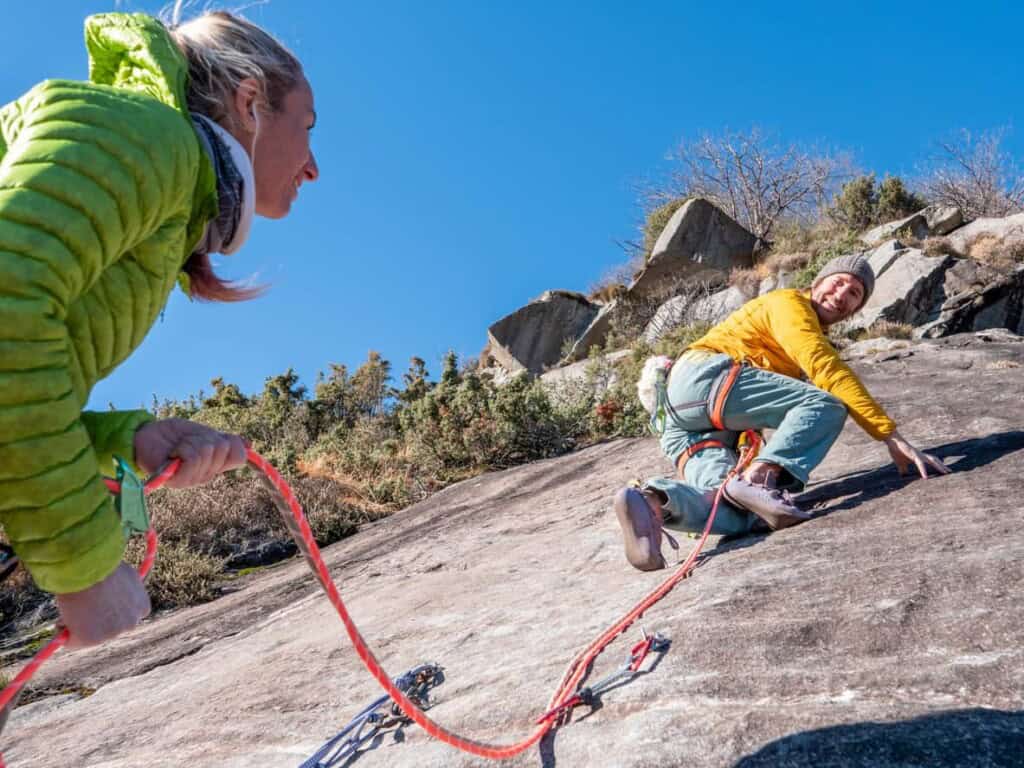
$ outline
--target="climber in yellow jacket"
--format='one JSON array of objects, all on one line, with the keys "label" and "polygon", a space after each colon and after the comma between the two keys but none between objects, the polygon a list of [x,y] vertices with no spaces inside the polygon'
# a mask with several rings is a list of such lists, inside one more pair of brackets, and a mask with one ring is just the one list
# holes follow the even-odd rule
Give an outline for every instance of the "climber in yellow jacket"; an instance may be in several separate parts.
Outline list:
[{"label": "climber in yellow jacket", "polygon": [[836,257],[820,271],[810,290],[774,290],[747,303],[689,347],[675,362],[668,358],[649,358],[638,386],[640,398],[657,423],[663,451],[677,469],[677,478],[652,479],[641,490],[625,489],[616,496],[614,508],[623,533],[627,560],[641,571],[665,567],[660,548],[663,526],[684,531],[702,531],[710,513],[713,496],[737,461],[737,440],[744,430],[774,429],[774,433],[742,476],[727,481],[712,532],[716,534],[741,534],[765,525],[776,530],[810,518],[789,497],[788,491],[801,490],[842,430],[847,414],[873,438],[885,443],[901,474],[913,464],[924,479],[930,465],[938,474],[950,471],[939,459],[916,449],[899,434],[894,423],[832,347],[825,333],[828,326],[850,317],[864,305],[874,289],[874,275],[864,255],[855,254]]}]

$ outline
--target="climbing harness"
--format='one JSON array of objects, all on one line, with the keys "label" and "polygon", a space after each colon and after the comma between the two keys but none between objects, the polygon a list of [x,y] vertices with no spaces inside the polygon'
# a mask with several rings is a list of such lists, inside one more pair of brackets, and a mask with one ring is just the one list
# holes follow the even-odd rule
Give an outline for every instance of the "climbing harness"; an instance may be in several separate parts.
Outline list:
[{"label": "climbing harness", "polygon": [[711,425],[717,430],[726,430],[723,421],[725,405],[732,388],[744,365],[742,362],[733,361],[731,365],[716,377],[712,383],[707,400],[695,401],[673,406],[668,395],[667,386],[672,364],[660,366],[656,371],[654,384],[655,394],[655,401],[649,424],[651,431],[656,435],[664,434],[667,423],[667,419],[670,414],[676,419],[676,408],[683,409],[698,406],[705,406]]},{"label": "climbing harness", "polygon": [[[707,401],[698,401],[677,406],[671,404],[667,390],[667,383],[672,367],[671,363],[657,368],[654,385],[655,391],[655,404],[650,421],[650,429],[656,435],[662,435],[667,425],[667,418],[670,413],[676,419],[676,407],[685,408],[695,406],[705,406],[711,425],[717,430],[726,430],[723,420],[725,406],[731,391],[743,367],[743,362],[734,362],[713,380]],[[684,478],[684,468],[689,459],[699,452],[707,448],[730,448],[722,441],[711,437],[697,442],[687,447],[677,460],[677,471],[680,478]],[[740,434],[736,448],[741,453],[750,448],[749,430]],[[764,441],[758,432],[758,445]],[[751,461],[756,451],[756,447],[750,456]]]},{"label": "climbing harness", "polygon": [[[388,694],[377,699],[358,714],[334,737],[327,742],[298,768],[334,768],[357,753],[362,746],[376,738],[381,732],[396,726],[401,727],[411,722],[397,706]],[[394,680],[394,684],[422,709],[430,707],[429,691],[444,682],[443,668],[431,662],[413,668]],[[379,711],[390,703],[390,707],[385,711]]]},{"label": "climbing harness", "polygon": [[[664,581],[572,659],[534,731],[524,739],[509,745],[493,745],[463,737],[433,722],[409,693],[401,690],[381,666],[355,625],[324,562],[305,515],[291,489],[272,465],[250,448],[247,455],[248,464],[260,472],[261,480],[274,491],[271,495],[287,527],[335,609],[358,656],[402,713],[432,736],[451,746],[479,757],[501,759],[513,757],[540,741],[557,722],[563,722],[573,706],[584,703],[579,687],[598,655],[682,580],[689,576],[710,533],[722,495],[722,488],[717,493],[701,537],[685,561]],[[17,694],[42,663],[67,641],[69,632],[65,629],[35,657],[0,695],[0,712],[5,712]],[[156,535],[150,527],[146,532],[147,553],[139,572],[143,576],[149,571],[156,551]],[[144,486],[146,493],[158,487],[177,471],[180,461],[176,461]],[[743,453],[723,485],[735,474],[743,470],[754,454],[748,450]],[[751,432],[751,444],[757,446],[757,436]],[[107,486],[116,487],[116,481],[110,480]],[[0,756],[0,768],[5,767]]]}]

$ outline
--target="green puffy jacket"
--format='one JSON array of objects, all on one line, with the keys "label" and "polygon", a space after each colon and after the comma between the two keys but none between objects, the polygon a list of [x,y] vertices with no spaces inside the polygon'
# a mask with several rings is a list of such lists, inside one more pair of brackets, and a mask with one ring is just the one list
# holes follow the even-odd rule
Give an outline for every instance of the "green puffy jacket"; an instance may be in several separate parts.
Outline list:
[{"label": "green puffy jacket", "polygon": [[106,14],[87,18],[85,28],[91,82],[47,80],[0,110],[0,520],[11,543],[41,588],[57,593],[81,590],[105,578],[119,564],[125,545],[118,517],[100,473],[112,474],[112,454],[133,460],[133,432],[152,417],[144,412],[82,412],[95,383],[112,372],[140,344],[164,307],[182,266],[216,209],[216,178],[188,117],[185,95],[187,64],[160,22],[142,14]]}]

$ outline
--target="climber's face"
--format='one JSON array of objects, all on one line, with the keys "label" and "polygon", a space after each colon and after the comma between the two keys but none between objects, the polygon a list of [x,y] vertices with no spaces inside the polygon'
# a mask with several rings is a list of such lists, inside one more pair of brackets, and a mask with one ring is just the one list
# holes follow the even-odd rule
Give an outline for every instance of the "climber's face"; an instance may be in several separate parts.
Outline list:
[{"label": "climber's face", "polygon": [[828,326],[846,319],[854,314],[863,303],[865,294],[864,286],[858,278],[848,273],[837,273],[821,279],[811,290],[811,302],[822,326]]}]

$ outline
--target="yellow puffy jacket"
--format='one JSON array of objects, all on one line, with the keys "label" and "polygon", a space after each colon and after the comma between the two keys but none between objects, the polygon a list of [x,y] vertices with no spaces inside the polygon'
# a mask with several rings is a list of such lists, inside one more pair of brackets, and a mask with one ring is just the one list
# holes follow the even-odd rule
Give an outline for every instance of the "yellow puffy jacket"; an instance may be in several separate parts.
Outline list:
[{"label": "yellow puffy jacket", "polygon": [[727,354],[735,360],[747,362],[759,368],[795,378],[805,375],[811,383],[835,396],[846,405],[851,416],[869,435],[878,440],[886,439],[897,427],[852,371],[841,359],[825,335],[806,291],[785,289],[770,292],[748,302],[694,343],[690,348]]}]

